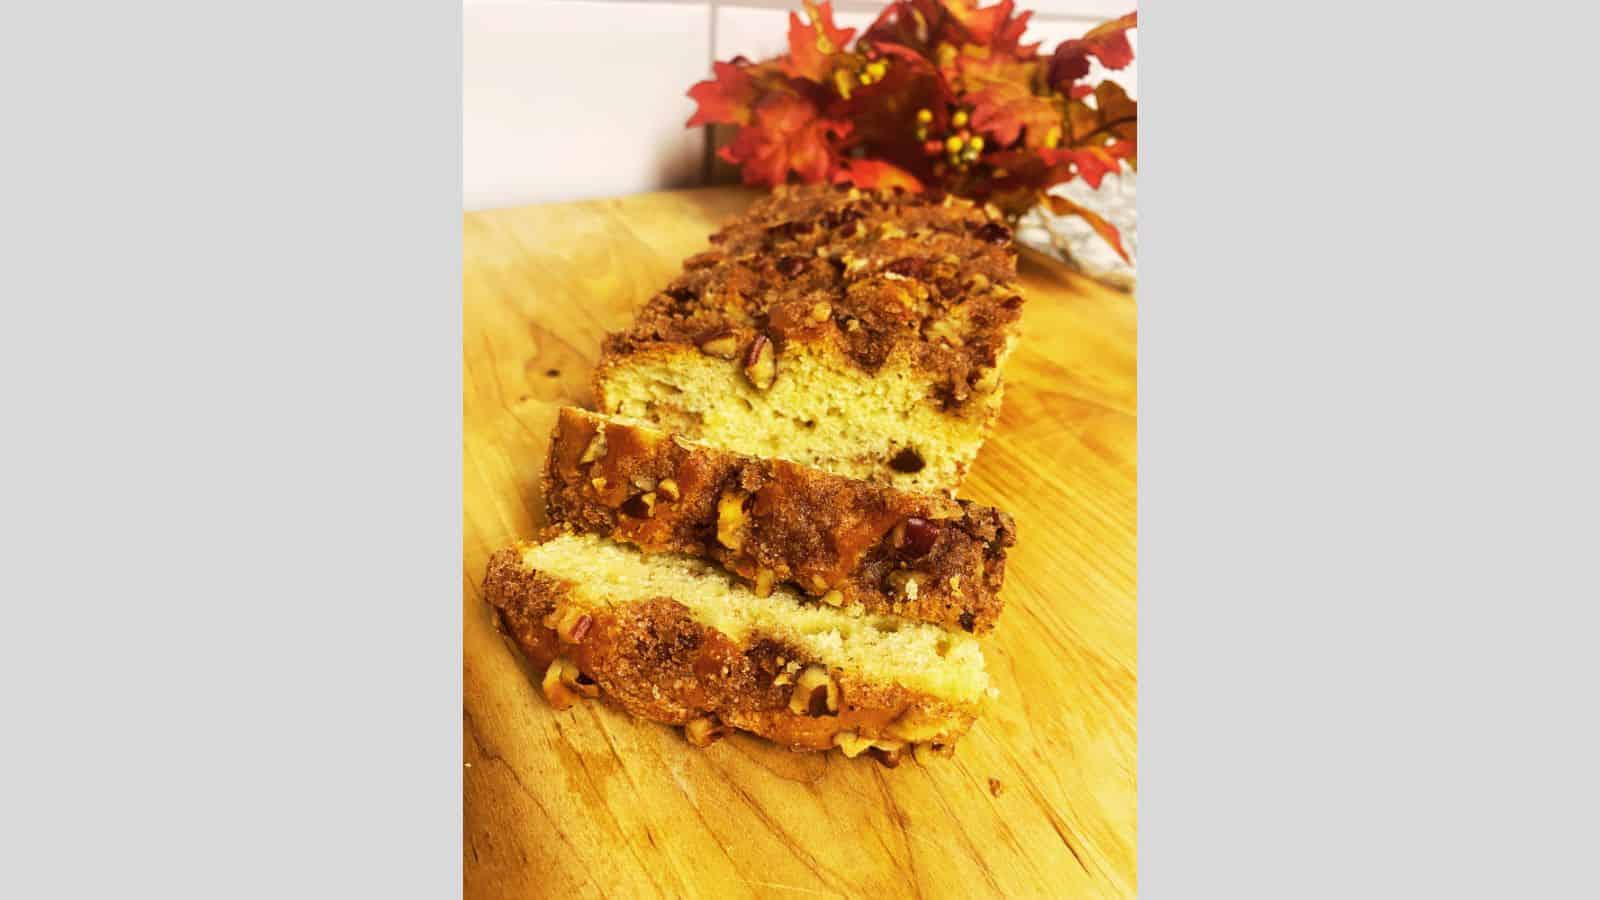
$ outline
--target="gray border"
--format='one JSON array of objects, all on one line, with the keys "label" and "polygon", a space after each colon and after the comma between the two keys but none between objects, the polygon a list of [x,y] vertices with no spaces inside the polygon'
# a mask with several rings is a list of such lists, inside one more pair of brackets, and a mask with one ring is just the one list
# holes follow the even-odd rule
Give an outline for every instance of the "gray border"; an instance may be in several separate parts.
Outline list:
[{"label": "gray border", "polygon": [[[1562,133],[1588,129],[1582,96],[1596,81],[1574,8],[1482,15],[1462,5],[1336,4],[1301,10],[1274,3],[1157,2],[1141,8],[1140,311],[1140,890],[1150,897],[1595,896],[1592,810],[1596,795],[1594,618],[1595,372],[1592,253],[1593,141]],[[1531,157],[1509,161],[1492,135],[1500,118],[1540,124]]]},{"label": "gray border", "polygon": [[363,2],[222,6],[206,3],[28,5],[9,17],[5,38],[7,233],[0,362],[5,378],[3,623],[0,627],[6,737],[0,788],[6,837],[0,896],[450,896],[461,891],[460,633],[461,461],[461,14],[458,5]]}]

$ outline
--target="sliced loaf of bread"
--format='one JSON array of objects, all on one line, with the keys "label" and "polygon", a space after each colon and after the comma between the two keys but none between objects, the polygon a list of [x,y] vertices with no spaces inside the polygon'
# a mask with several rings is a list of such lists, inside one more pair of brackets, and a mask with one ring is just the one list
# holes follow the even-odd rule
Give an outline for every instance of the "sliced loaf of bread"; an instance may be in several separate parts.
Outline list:
[{"label": "sliced loaf of bread", "polygon": [[790,586],[799,601],[890,614],[974,633],[988,633],[999,616],[1007,550],[1016,540],[1012,517],[991,507],[934,494],[903,491],[880,483],[848,478],[780,459],[759,459],[697,443],[653,428],[568,407],[560,412],[543,479],[549,521],[632,544],[646,551],[687,554],[715,561],[766,597],[778,585]]},{"label": "sliced loaf of bread", "polygon": [[600,409],[642,420],[753,456],[780,457],[852,477],[877,480],[903,488],[955,492],[993,424],[1003,395],[1001,368],[1016,341],[1022,306],[1012,234],[997,211],[951,196],[784,186],[756,203],[749,212],[711,237],[711,249],[687,260],[683,272],[642,308],[629,330],[608,336],[594,378]]},{"label": "sliced loaf of bread", "polygon": [[691,744],[706,745],[736,727],[796,750],[840,748],[850,757],[869,751],[889,765],[897,764],[905,751],[949,753],[992,694],[981,651],[973,637],[900,618],[808,603],[783,586],[764,596],[703,560],[668,554],[650,555],[598,536],[551,529],[542,539],[500,551],[491,558],[485,582],[485,595],[526,657],[543,672],[543,692],[560,709],[583,697],[606,697],[634,715],[683,727]]}]

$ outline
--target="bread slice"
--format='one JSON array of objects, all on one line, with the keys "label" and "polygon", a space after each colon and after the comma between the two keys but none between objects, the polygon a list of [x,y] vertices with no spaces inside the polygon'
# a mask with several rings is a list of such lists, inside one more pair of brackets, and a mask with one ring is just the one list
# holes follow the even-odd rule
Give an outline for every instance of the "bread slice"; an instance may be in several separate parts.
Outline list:
[{"label": "bread slice", "polygon": [[764,598],[705,561],[675,555],[649,555],[597,536],[552,529],[543,539],[498,552],[491,558],[485,582],[486,599],[499,611],[504,628],[543,675],[544,691],[562,709],[580,697],[605,696],[634,715],[684,727],[691,743],[707,744],[732,727],[755,733],[797,751],[842,748],[849,757],[868,750],[892,765],[914,744],[945,753],[967,731],[991,693],[981,651],[973,637],[902,619],[808,604],[781,586]]},{"label": "bread slice", "polygon": [[653,428],[565,407],[558,416],[543,480],[549,521],[635,545],[646,551],[687,554],[715,561],[766,595],[777,584],[789,585],[806,601],[896,615],[975,633],[989,632],[1001,612],[1006,551],[1016,540],[1011,516],[989,507],[936,494],[906,492],[882,484],[843,477],[783,460],[761,460],[686,440]]},{"label": "bread slice", "polygon": [[1016,249],[998,211],[952,197],[786,186],[757,202],[747,214],[711,237],[712,249],[686,260],[684,272],[643,307],[630,330],[608,336],[594,378],[600,409],[642,420],[753,456],[783,458],[851,477],[877,480],[907,489],[955,491],[992,426],[1004,392],[1000,370],[1016,339],[1023,299],[1016,283]]}]

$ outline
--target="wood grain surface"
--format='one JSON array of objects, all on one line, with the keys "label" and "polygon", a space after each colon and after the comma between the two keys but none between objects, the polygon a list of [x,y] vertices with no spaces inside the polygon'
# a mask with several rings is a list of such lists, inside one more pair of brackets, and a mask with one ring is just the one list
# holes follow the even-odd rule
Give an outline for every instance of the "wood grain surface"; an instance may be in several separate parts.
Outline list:
[{"label": "wood grain surface", "polygon": [[745,208],[754,194],[720,188],[467,214],[464,225],[464,738],[465,892],[468,897],[1130,896],[1136,893],[1136,493],[1136,302],[1026,252],[1020,270],[1027,297],[1022,344],[1009,363],[1002,416],[961,493],[1014,514],[1020,537],[1008,561],[1005,614],[983,647],[1001,698],[942,765],[884,768],[868,758],[794,754],[741,734],[696,751],[672,728],[638,720],[598,702],[554,712],[508,641],[498,633],[480,587],[488,554],[544,524],[538,477],[558,407],[593,404],[588,381],[603,334],[626,326],[633,310],[667,282],[725,218]]}]

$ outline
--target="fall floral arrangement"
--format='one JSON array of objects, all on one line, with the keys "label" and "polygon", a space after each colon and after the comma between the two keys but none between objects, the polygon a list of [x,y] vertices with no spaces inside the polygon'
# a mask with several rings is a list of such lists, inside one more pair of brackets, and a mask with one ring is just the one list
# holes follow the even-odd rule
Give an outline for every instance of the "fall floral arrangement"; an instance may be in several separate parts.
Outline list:
[{"label": "fall floral arrangement", "polygon": [[1108,69],[1124,69],[1134,57],[1126,32],[1136,26],[1136,13],[1105,23],[1041,56],[1038,44],[1020,43],[1031,12],[1015,13],[1013,0],[982,8],[976,0],[894,0],[851,46],[856,30],[836,28],[830,3],[804,0],[807,20],[791,12],[787,54],[755,63],[742,57],[714,64],[714,77],[688,90],[699,107],[687,125],[728,124],[738,128],[718,156],[740,167],[745,183],[771,186],[791,179],[918,191],[941,190],[992,203],[1014,218],[1042,203],[1058,215],[1079,215],[1127,260],[1117,229],[1093,212],[1047,190],[1078,177],[1097,188],[1105,174],[1136,166],[1137,107],[1115,81],[1084,84],[1092,56]]}]

